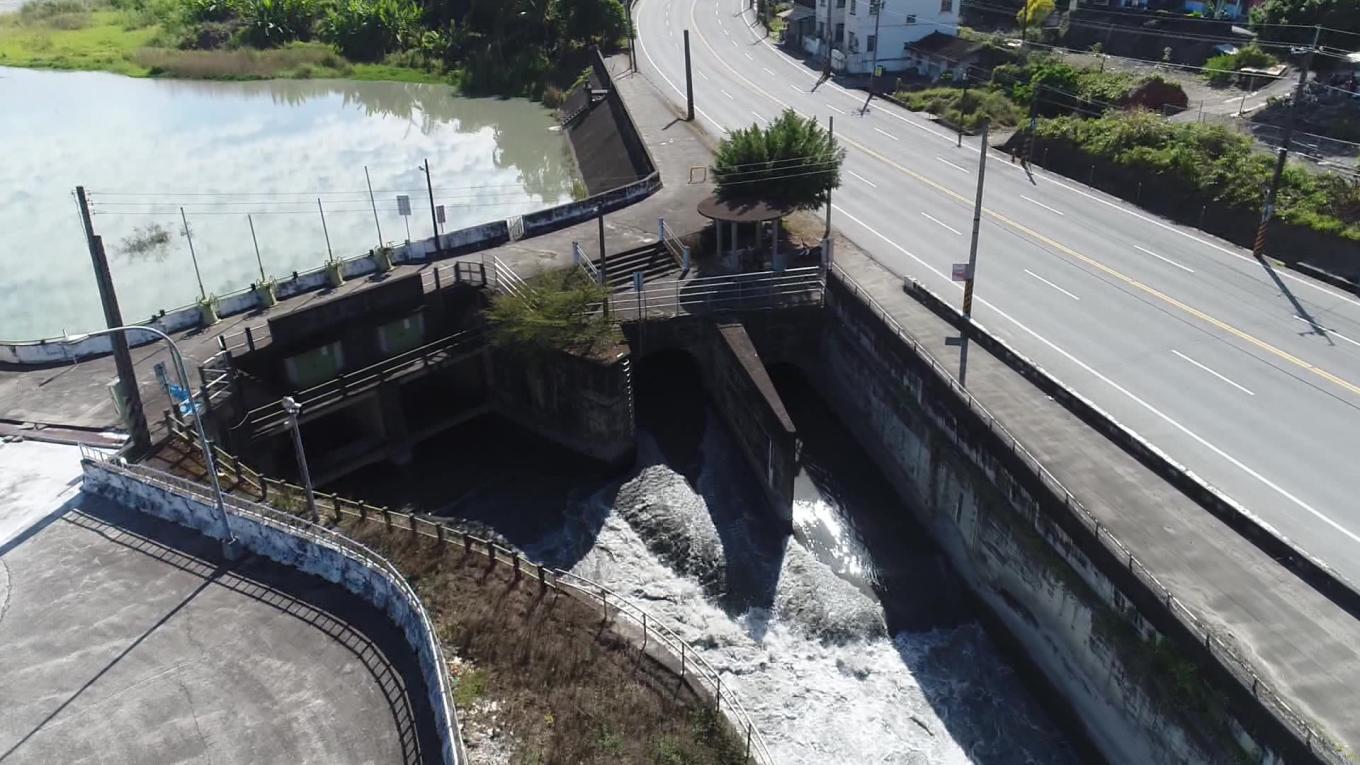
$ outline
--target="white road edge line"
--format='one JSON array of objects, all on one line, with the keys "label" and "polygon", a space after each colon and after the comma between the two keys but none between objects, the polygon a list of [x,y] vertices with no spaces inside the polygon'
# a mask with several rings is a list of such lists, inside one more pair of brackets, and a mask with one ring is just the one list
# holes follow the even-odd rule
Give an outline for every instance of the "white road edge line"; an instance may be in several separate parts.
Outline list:
[{"label": "white road edge line", "polygon": [[1065,215],[1065,213],[1036,200],[1026,195],[1021,195],[1021,198],[1061,216]]},{"label": "white road edge line", "polygon": [[1333,335],[1353,345],[1360,346],[1360,343],[1330,328],[1299,315],[1295,315],[1294,318],[1328,334]]},{"label": "white road edge line", "polygon": [[[1058,354],[1082,370],[1104,383],[1240,470],[1345,536],[1353,542],[1360,544],[1360,535],[1352,532],[1299,498],[1142,399],[1110,378],[1106,376],[986,300],[979,297],[978,302]],[[833,205],[833,209],[912,259],[952,288],[961,291],[963,287],[894,241],[863,222],[837,205]],[[1233,499],[1230,495],[1220,490],[1223,495]]]},{"label": "white road edge line", "polygon": [[873,129],[883,135],[895,141],[899,141],[900,139],[891,133],[888,132],[876,127],[873,128]]},{"label": "white road edge line", "polygon": [[1196,272],[1194,270],[1184,265],[1138,245],[1135,245],[1135,248],[1145,253],[1192,274]]},{"label": "white road edge line", "polygon": [[867,179],[848,169],[846,169],[846,173],[854,177],[873,188],[878,188],[877,185]]},{"label": "white road edge line", "polygon": [[1067,290],[1040,276],[1028,269],[1024,269],[1025,273],[1075,300],[1080,301],[1080,297]]},{"label": "white road edge line", "polygon": [[1170,351],[1180,358],[1188,362],[1251,396],[1256,395],[1250,390],[1218,372],[1174,349]]},{"label": "white road edge line", "polygon": [[720,89],[720,92],[727,97],[732,100],[735,100],[734,96],[724,89]]},{"label": "white road edge line", "polygon": [[959,231],[937,219],[926,212],[922,211],[920,214],[929,220],[957,235],[962,235],[962,232]]},{"label": "white road edge line", "polygon": [[969,172],[967,169],[948,160],[942,157],[936,156],[936,159],[960,171],[965,173]]},{"label": "white road edge line", "polygon": [[765,118],[755,111],[751,111],[751,113],[757,120],[766,124],[770,124],[769,120]]}]

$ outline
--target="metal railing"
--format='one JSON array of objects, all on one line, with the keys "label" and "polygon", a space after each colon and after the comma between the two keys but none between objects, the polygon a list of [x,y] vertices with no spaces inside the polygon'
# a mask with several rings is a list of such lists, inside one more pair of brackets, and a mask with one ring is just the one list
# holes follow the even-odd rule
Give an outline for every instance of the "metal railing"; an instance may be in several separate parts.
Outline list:
[{"label": "metal railing", "polygon": [[[622,617],[641,630],[643,652],[655,644],[665,651],[664,665],[694,688],[710,695],[716,708],[744,741],[746,761],[758,765],[774,765],[767,744],[734,691],[723,686],[720,673],[663,620],[621,595],[596,582],[564,570],[548,568],[524,558],[520,553],[479,537],[449,529],[444,525],[413,514],[370,505],[332,493],[316,492],[317,510],[336,524],[348,519],[382,524],[387,531],[408,533],[432,539],[450,547],[487,556],[493,565],[501,561],[511,566],[517,577],[532,571],[541,584],[599,609],[606,619]],[[212,448],[221,478],[231,483],[233,492],[240,486],[259,495],[259,502],[277,501],[305,513],[305,488],[260,474],[215,444]],[[202,451],[186,428],[172,423],[170,432],[195,452]]]},{"label": "metal railing", "polygon": [[493,256],[492,271],[494,276],[493,289],[504,292],[523,298],[530,291],[527,283],[507,264],[497,256]]},{"label": "metal railing", "polygon": [[[452,694],[452,684],[435,629],[423,604],[402,573],[387,559],[361,543],[332,529],[266,505],[248,501],[228,493],[222,497],[228,513],[309,541],[338,553],[382,574],[418,617],[429,654],[435,666],[437,683],[436,695],[442,702],[442,706],[434,710],[438,724],[451,749],[453,765],[459,765],[463,757],[463,745]],[[212,491],[202,484],[147,467],[127,465],[106,452],[81,446],[82,460],[97,464],[100,469],[212,506],[215,501]]]},{"label": "metal railing", "polygon": [[671,318],[679,315],[774,309],[821,304],[824,292],[823,270],[818,265],[781,271],[767,271],[708,277],[668,280],[644,283],[640,291],[626,290],[613,293],[608,297],[611,314],[622,320]]},{"label": "metal railing", "polygon": [[[996,437],[1014,453],[1055,496],[1061,497],[1065,506],[1117,560],[1127,561],[1127,570],[1164,603],[1174,618],[1218,659],[1224,669],[1325,761],[1341,765],[1352,762],[1338,743],[1329,738],[1299,712],[1264,678],[1258,674],[1236,648],[1237,641],[1229,635],[1225,637],[1198,616],[1178,598],[1121,542],[1026,448],[920,343],[895,320],[872,295],[865,290],[838,264],[832,269],[859,299],[863,300],[880,318],[935,374]],[[959,446],[955,432],[955,445]]]},{"label": "metal railing", "polygon": [[[316,386],[295,393],[291,396],[305,411],[313,412],[338,400],[370,391],[386,381],[415,370],[435,367],[456,359],[485,344],[482,331],[474,329],[461,332],[389,358],[357,371],[340,375]],[[281,399],[250,410],[245,417],[253,429],[266,430],[281,426],[288,418]]]},{"label": "metal railing", "polygon": [[604,284],[604,277],[600,271],[585,253],[579,242],[572,242],[574,264],[581,269],[587,278],[597,284]]}]

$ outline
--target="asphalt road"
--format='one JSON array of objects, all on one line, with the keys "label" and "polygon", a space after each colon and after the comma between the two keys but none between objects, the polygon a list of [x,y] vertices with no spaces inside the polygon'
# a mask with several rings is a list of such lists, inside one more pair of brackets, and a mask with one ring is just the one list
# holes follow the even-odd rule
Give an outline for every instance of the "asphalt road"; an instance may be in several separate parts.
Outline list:
[{"label": "asphalt road", "polygon": [[[1040,171],[1031,175],[994,150],[988,159],[977,276],[976,320],[1346,577],[1360,584],[1360,472],[1354,461],[1360,450],[1360,299],[1297,274],[1264,267],[1246,251],[1189,228],[1175,225],[1079,183]],[[820,120],[835,118],[835,133],[848,151],[841,188],[834,195],[833,224],[896,274],[914,277],[939,294],[959,297],[962,286],[950,281],[951,264],[967,261],[979,155],[978,140],[957,137],[920,115],[877,101],[861,116],[864,94],[827,82],[815,88],[819,73],[774,48],[741,0],[641,0],[635,7],[641,73],[683,106],[684,74],[682,31],[689,28],[698,120],[715,133],[772,119],[787,107]]]}]

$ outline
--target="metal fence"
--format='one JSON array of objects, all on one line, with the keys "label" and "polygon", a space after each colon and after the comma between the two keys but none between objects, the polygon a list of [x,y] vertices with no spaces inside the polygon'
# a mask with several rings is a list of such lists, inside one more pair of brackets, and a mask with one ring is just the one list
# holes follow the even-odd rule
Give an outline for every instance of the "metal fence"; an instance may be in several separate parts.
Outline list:
[{"label": "metal fence", "polygon": [[[1342,765],[1352,762],[1337,742],[1329,738],[1299,712],[1265,679],[1254,670],[1249,660],[1241,655],[1232,636],[1207,624],[1181,601],[1121,542],[1027,449],[921,344],[902,327],[880,303],[839,266],[833,266],[835,273],[860,299],[864,301],[913,353],[925,361],[941,383],[956,395],[977,418],[1033,472],[1034,476],[1056,496],[1061,497],[1064,505],[1116,559],[1126,561],[1129,572],[1164,603],[1174,618],[1206,647],[1238,682],[1299,737],[1316,754],[1326,762]],[[960,446],[955,433],[955,445]]]},{"label": "metal fence", "polygon": [[666,280],[644,283],[640,290],[617,291],[608,297],[611,314],[621,320],[672,318],[679,315],[761,310],[821,304],[824,291],[823,269],[817,265],[778,271],[765,271],[719,276]]},{"label": "metal fence", "polygon": [[[263,504],[248,501],[233,495],[223,495],[223,502],[230,516],[243,517],[334,551],[382,574],[406,602],[419,619],[428,650],[435,665],[437,682],[436,697],[442,701],[442,707],[433,710],[452,752],[454,765],[463,763],[464,750],[453,700],[452,685],[437,634],[421,600],[398,569],[384,557],[361,543],[332,529]],[[106,452],[81,446],[82,459],[97,464],[100,469],[156,487],[174,494],[211,505],[215,503],[213,492],[207,486],[147,467],[122,464],[121,460]]]},{"label": "metal fence", "polygon": [[[774,765],[765,740],[733,689],[724,687],[719,672],[662,620],[621,595],[591,580],[560,569],[550,569],[530,561],[517,552],[470,534],[450,530],[444,525],[419,516],[369,505],[334,494],[316,493],[317,507],[322,516],[338,523],[347,518],[382,524],[387,531],[400,531],[432,539],[451,548],[485,555],[493,565],[504,562],[519,576],[530,572],[543,584],[599,609],[606,620],[621,618],[639,630],[643,652],[648,652],[701,694],[707,694],[735,732],[744,742],[746,762],[756,765]],[[260,502],[274,501],[304,513],[305,488],[263,475],[245,465],[240,459],[214,445],[212,448],[221,478],[259,494]],[[170,431],[193,449],[199,449],[187,429],[172,423]],[[194,483],[200,493],[208,489]]]},{"label": "metal fence", "polygon": [[[363,369],[340,375],[319,385],[295,393],[292,397],[306,411],[313,412],[336,401],[370,391],[385,382],[418,369],[426,369],[439,366],[484,346],[483,332],[474,329],[461,332],[389,358]],[[288,418],[281,399],[250,410],[245,417],[253,428],[266,430],[282,426]]]}]

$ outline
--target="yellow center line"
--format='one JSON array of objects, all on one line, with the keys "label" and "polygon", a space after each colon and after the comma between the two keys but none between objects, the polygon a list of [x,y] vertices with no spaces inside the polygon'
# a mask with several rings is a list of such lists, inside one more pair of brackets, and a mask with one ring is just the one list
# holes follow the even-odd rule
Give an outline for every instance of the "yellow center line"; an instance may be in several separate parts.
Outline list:
[{"label": "yellow center line", "polygon": [[[1190,315],[1284,360],[1308,371],[1356,395],[1360,395],[1359,386],[1185,303],[1163,292],[1056,241],[993,210],[984,208],[986,215],[1076,260],[1089,265]],[[974,205],[971,200],[924,176],[851,139],[838,135],[837,139],[855,147],[866,154],[915,179],[968,207]]]}]

